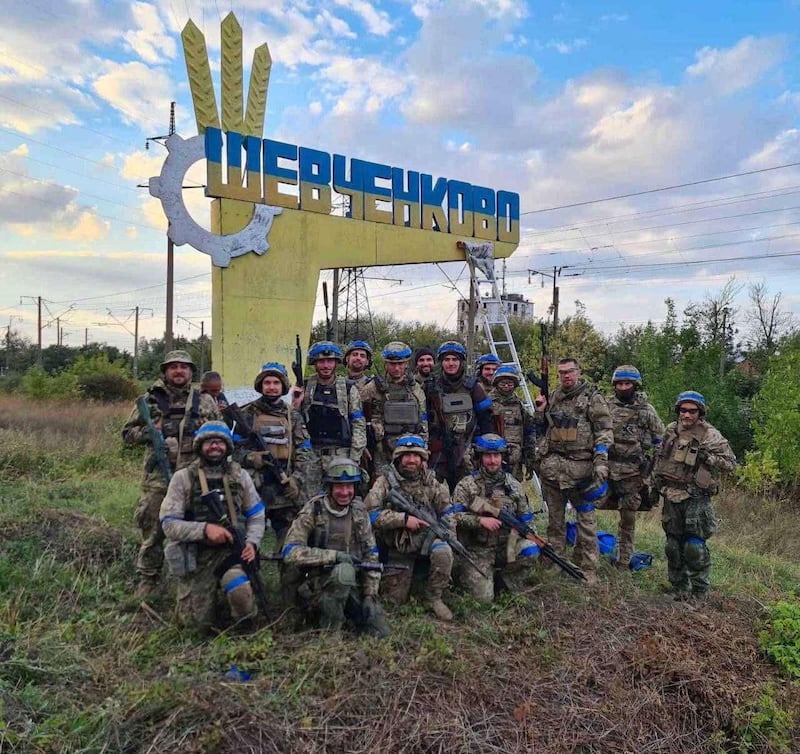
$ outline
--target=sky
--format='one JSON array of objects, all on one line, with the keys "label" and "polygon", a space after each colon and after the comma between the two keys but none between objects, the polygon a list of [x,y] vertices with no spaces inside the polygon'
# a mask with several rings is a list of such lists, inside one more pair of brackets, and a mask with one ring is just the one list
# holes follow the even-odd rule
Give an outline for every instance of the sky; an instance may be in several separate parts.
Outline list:
[{"label": "sky", "polygon": [[[532,300],[540,317],[550,303],[552,279],[528,271],[559,272],[562,317],[573,312],[578,299],[601,330],[664,319],[667,296],[679,307],[715,294],[733,276],[740,285],[740,318],[747,308],[747,285],[762,283],[794,313],[800,309],[800,138],[800,0],[601,2],[520,2],[516,0],[296,0],[157,0],[136,2],[109,0],[28,0],[5,4],[0,34],[0,324],[36,340],[37,297],[43,297],[43,345],[57,343],[57,323],[68,346],[101,341],[133,351],[133,309],[140,307],[140,336],[159,337],[165,322],[166,221],[159,203],[140,185],[159,172],[167,151],[147,138],[167,134],[171,100],[176,102],[176,131],[186,138],[197,134],[179,36],[190,17],[205,34],[218,87],[219,23],[232,9],[244,29],[245,65],[257,45],[268,42],[273,60],[264,137],[518,192],[521,197],[521,244],[506,265],[506,289]],[[455,326],[457,294],[468,292],[468,274],[460,263],[369,269],[367,287],[372,312]],[[192,337],[211,332],[210,257],[186,247],[176,247],[175,333]],[[206,224],[210,199],[192,189],[183,192],[195,218]],[[190,179],[204,183],[202,167]],[[324,314],[320,295],[315,318]]]}]

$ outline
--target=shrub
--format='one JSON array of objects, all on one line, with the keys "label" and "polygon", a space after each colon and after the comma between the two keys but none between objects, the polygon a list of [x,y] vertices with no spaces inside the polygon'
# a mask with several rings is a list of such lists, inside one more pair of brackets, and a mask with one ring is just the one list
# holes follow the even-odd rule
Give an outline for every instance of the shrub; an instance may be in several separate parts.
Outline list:
[{"label": "shrub", "polygon": [[38,367],[31,367],[24,375],[21,382],[21,390],[27,396],[35,400],[48,400],[69,401],[78,399],[80,395],[77,377],[69,372],[62,372],[51,376]]},{"label": "shrub", "polygon": [[769,614],[765,624],[765,628],[759,634],[761,648],[783,672],[796,679],[800,679],[800,603],[796,602],[780,601],[769,607]]},{"label": "shrub", "polygon": [[132,380],[124,361],[111,361],[105,353],[88,356],[80,356],[69,369],[69,373],[75,376],[81,393],[85,398],[106,402],[131,399],[137,396],[137,384]]}]

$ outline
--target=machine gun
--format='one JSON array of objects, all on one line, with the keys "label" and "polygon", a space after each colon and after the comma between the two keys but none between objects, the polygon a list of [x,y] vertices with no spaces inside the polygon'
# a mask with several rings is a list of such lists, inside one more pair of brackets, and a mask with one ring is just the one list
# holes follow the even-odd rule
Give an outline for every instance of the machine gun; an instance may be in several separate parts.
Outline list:
[{"label": "machine gun", "polygon": [[148,437],[152,446],[155,460],[166,482],[169,483],[172,476],[172,468],[169,459],[169,452],[161,430],[156,427],[151,414],[149,405],[145,395],[138,397],[136,404],[140,418],[144,421],[148,433]]}]

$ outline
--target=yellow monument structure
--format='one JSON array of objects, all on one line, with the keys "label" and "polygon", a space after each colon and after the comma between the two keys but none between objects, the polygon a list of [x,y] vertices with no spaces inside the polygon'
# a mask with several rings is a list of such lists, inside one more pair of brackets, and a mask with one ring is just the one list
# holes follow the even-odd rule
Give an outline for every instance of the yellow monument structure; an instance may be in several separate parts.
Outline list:
[{"label": "yellow monument structure", "polygon": [[[261,363],[274,360],[289,364],[294,356],[295,333],[308,346],[320,269],[458,261],[465,258],[457,242],[493,242],[495,257],[508,257],[519,242],[519,194],[485,187],[262,138],[271,60],[266,42],[254,51],[245,110],[243,86],[242,29],[232,12],[221,24],[221,114],[217,108],[205,39],[191,20],[181,34],[199,136],[185,140],[175,134],[166,141],[169,153],[160,176],[150,179],[150,193],[159,197],[170,222],[169,235],[176,245],[187,243],[212,256],[213,364],[230,386],[247,386]],[[199,159],[207,160],[207,195],[213,197],[211,233],[199,227],[186,212],[180,188],[187,168]],[[347,198],[347,216],[332,214],[332,191]]]}]

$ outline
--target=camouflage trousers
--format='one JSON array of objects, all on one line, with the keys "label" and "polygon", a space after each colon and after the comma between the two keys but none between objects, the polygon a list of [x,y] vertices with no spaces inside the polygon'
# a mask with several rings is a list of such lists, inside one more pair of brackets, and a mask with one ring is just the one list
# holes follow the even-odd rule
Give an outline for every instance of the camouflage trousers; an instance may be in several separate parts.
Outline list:
[{"label": "camouflage trousers", "polygon": [[717,523],[710,497],[702,496],[688,499],[679,503],[675,503],[665,499],[662,514],[662,525],[666,536],[665,551],[668,563],[668,577],[674,592],[686,592],[690,590],[696,594],[706,594],[710,588],[711,557],[706,542],[716,531]]},{"label": "camouflage trousers", "polygon": [[160,579],[164,558],[163,550],[165,537],[160,522],[160,507],[167,490],[167,485],[150,482],[146,479],[142,486],[142,493],[134,514],[134,522],[141,532],[142,541],[135,562],[135,568],[140,580],[155,582]]},{"label": "camouflage trousers", "polygon": [[577,535],[573,558],[576,565],[583,570],[594,572],[598,569],[599,551],[597,538],[596,515],[593,507],[589,510],[581,511],[577,509],[583,502],[576,488],[560,489],[558,483],[550,480],[542,480],[542,490],[549,509],[547,535],[555,551],[561,555],[565,555],[566,545],[565,539],[566,533],[565,515],[567,502],[572,503],[576,510],[577,526]]},{"label": "camouflage trousers", "polygon": [[458,559],[454,564],[454,582],[475,598],[483,602],[493,602],[496,589],[504,589],[511,592],[519,592],[524,588],[538,557],[538,548],[531,547],[531,543],[524,539],[518,539],[515,546],[517,558],[509,564],[506,560],[506,549],[504,544],[499,552],[497,547],[479,547],[467,546],[478,566],[487,576],[486,578],[464,559]]},{"label": "camouflage trousers", "polygon": [[618,563],[627,567],[634,550],[636,515],[641,503],[640,490],[642,486],[641,476],[637,475],[618,480],[609,480],[610,493],[603,502],[596,505],[598,509],[619,511],[620,517],[618,532]]},{"label": "camouflage trousers", "polygon": [[216,548],[200,546],[197,550],[196,569],[178,578],[177,589],[176,620],[180,626],[193,627],[206,634],[214,625],[223,625],[228,617],[228,612],[233,621],[255,615],[254,598],[252,588],[239,563],[229,568],[220,576],[216,576],[218,570],[230,555],[230,549],[226,547]]},{"label": "camouflage trousers", "polygon": [[[409,570],[388,570],[382,575],[380,587],[380,594],[386,601],[396,604],[402,604],[408,601],[412,585],[414,573],[414,564],[420,559],[426,559],[421,553],[402,553],[393,548],[388,548],[388,562],[409,566]],[[427,600],[441,599],[444,590],[449,587],[453,565],[453,553],[449,545],[436,538],[432,544],[428,558],[430,567],[426,583],[425,595]]]}]

